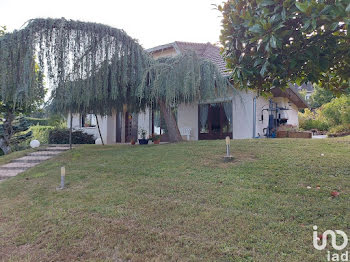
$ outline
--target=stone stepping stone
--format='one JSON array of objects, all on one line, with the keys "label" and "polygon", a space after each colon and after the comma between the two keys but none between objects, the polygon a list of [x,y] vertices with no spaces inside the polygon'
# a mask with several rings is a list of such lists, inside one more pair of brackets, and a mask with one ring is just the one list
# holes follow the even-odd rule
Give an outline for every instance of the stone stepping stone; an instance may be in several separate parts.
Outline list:
[{"label": "stone stepping stone", "polygon": [[39,163],[46,160],[50,159],[54,156],[41,156],[43,155],[35,156],[30,155],[28,156],[22,157],[11,161],[11,162],[16,163],[20,162],[21,163]]}]

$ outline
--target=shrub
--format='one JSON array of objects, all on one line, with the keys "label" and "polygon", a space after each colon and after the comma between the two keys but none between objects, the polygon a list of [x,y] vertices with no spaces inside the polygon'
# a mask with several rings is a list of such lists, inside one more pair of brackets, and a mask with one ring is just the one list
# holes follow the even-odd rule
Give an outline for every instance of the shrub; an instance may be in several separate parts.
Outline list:
[{"label": "shrub", "polygon": [[[56,130],[51,130],[49,133],[49,143],[52,144],[69,144],[69,130],[67,129],[54,129]],[[73,131],[72,136],[72,144],[94,144],[95,140],[93,135],[87,134],[81,131]]]},{"label": "shrub", "polygon": [[37,126],[35,125],[44,126],[49,126],[49,119],[45,119],[35,118],[27,117],[26,119],[29,123],[30,126]]},{"label": "shrub", "polygon": [[328,123],[322,116],[319,109],[313,112],[306,108],[304,113],[299,113],[299,127],[304,130],[309,130],[316,129],[320,131],[326,131],[330,128]]},{"label": "shrub", "polygon": [[350,133],[350,124],[342,124],[344,125],[339,125],[331,128],[329,131],[330,134],[335,134],[346,133],[346,134]]},{"label": "shrub", "polygon": [[52,114],[48,120],[49,125],[52,126],[56,127],[58,129],[62,129],[67,128],[66,122],[64,117],[63,116],[58,114],[54,114],[53,116]]},{"label": "shrub", "polygon": [[[49,133],[50,131],[55,129],[54,127],[50,126],[45,126],[35,125],[37,126],[32,126],[30,129],[31,132],[32,130],[32,136],[31,140],[37,139],[41,144],[48,144],[49,142]],[[28,143],[29,145],[29,142]]]},{"label": "shrub", "polygon": [[334,99],[330,102],[326,104],[321,107],[321,113],[325,118],[332,126],[336,126],[346,124],[350,124],[350,96],[343,95],[343,96]]},{"label": "shrub", "polygon": [[329,125],[327,123],[320,120],[311,119],[307,119],[305,120],[300,122],[299,127],[303,129],[304,130],[309,130],[316,129],[320,131],[327,131],[329,129]]}]

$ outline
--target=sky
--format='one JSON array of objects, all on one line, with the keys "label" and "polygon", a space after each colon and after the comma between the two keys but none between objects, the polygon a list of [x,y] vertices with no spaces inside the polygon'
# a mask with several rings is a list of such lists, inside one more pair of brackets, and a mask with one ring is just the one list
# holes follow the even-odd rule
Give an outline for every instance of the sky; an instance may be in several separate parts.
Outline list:
[{"label": "sky", "polygon": [[224,0],[122,0],[115,0],[113,1],[103,0],[0,0],[0,25],[6,25],[9,31],[16,29],[20,29],[26,21],[35,18],[62,18],[100,23],[124,30],[128,35],[137,40],[144,48],[148,48],[177,41],[195,42],[204,43],[210,42],[214,44],[218,42],[221,28],[221,13],[214,9],[213,5],[221,4]]}]

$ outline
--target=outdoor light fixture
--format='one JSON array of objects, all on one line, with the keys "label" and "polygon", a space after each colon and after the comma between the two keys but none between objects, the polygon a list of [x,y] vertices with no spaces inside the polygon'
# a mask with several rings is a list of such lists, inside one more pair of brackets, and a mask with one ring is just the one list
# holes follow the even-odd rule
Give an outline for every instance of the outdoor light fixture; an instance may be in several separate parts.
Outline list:
[{"label": "outdoor light fixture", "polygon": [[230,153],[230,138],[228,135],[225,140],[226,144],[226,156],[224,157],[224,161],[227,162],[229,162],[233,160],[233,158]]},{"label": "outdoor light fixture", "polygon": [[31,148],[38,148],[40,146],[40,142],[37,140],[32,140],[30,143]]},{"label": "outdoor light fixture", "polygon": [[61,166],[61,183],[59,188],[57,188],[57,190],[61,190],[64,189],[65,185],[65,175],[66,173],[64,165],[62,168]]}]

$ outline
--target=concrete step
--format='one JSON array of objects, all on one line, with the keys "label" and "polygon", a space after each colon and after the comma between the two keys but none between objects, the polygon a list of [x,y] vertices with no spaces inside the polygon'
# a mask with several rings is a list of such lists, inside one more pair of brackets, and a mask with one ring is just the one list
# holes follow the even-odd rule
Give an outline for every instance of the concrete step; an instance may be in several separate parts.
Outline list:
[{"label": "concrete step", "polygon": [[1,170],[0,168],[0,180],[8,178],[15,176],[20,173],[24,172],[27,169],[23,169],[9,170]]},{"label": "concrete step", "polygon": [[12,160],[10,163],[0,166],[0,182],[8,178],[15,176],[20,173],[24,172],[26,170],[39,164],[40,163],[58,155],[65,151],[69,150],[69,145],[50,145],[46,147],[38,148],[37,151],[31,153],[26,156],[16,159]]},{"label": "concrete step", "polygon": [[12,170],[27,169],[35,166],[39,164],[37,163],[19,163],[11,162],[13,163],[9,163],[1,166],[0,169],[1,170]]},{"label": "concrete step", "polygon": [[41,156],[43,155],[33,156],[29,155],[29,156],[22,157],[11,161],[11,163],[39,163],[46,160],[50,159],[54,156]]},{"label": "concrete step", "polygon": [[50,156],[52,157],[60,154],[61,153],[63,152],[61,151],[35,151],[37,152],[33,152],[27,155],[30,156]]},{"label": "concrete step", "polygon": [[36,150],[41,151],[61,151],[59,152],[65,151],[70,149],[66,147],[47,147],[45,148],[39,148]]}]

